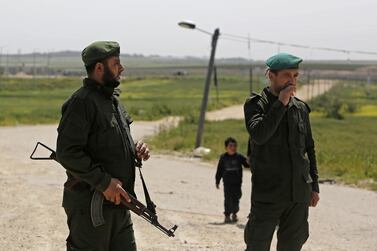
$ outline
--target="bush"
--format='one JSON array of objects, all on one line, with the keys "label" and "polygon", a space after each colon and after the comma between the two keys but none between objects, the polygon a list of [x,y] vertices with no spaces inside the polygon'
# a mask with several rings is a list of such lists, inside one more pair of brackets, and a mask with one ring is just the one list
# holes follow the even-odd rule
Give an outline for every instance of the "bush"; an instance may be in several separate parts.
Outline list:
[{"label": "bush", "polygon": [[359,110],[358,106],[354,103],[347,103],[346,107],[346,111],[349,113],[355,113]]},{"label": "bush", "polygon": [[199,122],[198,114],[191,112],[189,113],[184,116],[183,123],[188,124],[198,124]]},{"label": "bush", "polygon": [[328,118],[332,118],[340,120],[344,119],[344,116],[342,115],[342,111],[344,107],[344,104],[340,102],[337,98],[335,98],[331,100],[330,101],[324,108],[325,117]]}]

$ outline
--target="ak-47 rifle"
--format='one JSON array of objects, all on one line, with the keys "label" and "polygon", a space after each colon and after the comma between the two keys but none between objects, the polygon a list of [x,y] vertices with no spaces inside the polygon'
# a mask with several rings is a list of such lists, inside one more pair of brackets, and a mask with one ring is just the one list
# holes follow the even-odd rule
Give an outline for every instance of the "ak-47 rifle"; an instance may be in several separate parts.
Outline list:
[{"label": "ak-47 rifle", "polygon": [[[174,234],[178,226],[176,225],[169,229],[166,228],[159,223],[155,208],[157,207],[151,200],[141,171],[142,163],[139,159],[135,164],[139,168],[140,178],[141,178],[145,196],[147,207],[130,194],[129,195],[131,201],[127,202],[124,198],[121,198],[121,204],[133,212],[147,221],[165,234],[170,237],[174,237]],[[103,225],[105,222],[103,215],[103,207],[104,197],[102,193],[94,189],[94,192],[91,201],[91,218],[93,226],[96,227]],[[57,158],[56,153],[53,149],[38,141],[30,157],[33,160],[54,160],[58,162]],[[47,157],[35,157],[34,155],[38,147],[38,146],[42,146],[52,153]],[[73,187],[80,182],[78,179],[74,179],[74,180],[66,182],[65,187]]]}]

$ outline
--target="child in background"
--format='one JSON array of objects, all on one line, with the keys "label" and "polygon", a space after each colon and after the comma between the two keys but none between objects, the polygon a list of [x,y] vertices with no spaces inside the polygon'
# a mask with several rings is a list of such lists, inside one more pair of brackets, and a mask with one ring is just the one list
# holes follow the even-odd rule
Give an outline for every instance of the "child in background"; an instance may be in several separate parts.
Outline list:
[{"label": "child in background", "polygon": [[224,202],[225,212],[224,210],[225,218],[224,223],[238,222],[237,213],[239,210],[239,201],[242,194],[241,190],[242,178],[242,166],[249,167],[249,165],[245,157],[237,152],[237,141],[233,138],[230,137],[225,140],[225,146],[226,152],[220,156],[217,169],[216,176],[216,188],[219,189],[220,180],[223,179],[224,189]]}]

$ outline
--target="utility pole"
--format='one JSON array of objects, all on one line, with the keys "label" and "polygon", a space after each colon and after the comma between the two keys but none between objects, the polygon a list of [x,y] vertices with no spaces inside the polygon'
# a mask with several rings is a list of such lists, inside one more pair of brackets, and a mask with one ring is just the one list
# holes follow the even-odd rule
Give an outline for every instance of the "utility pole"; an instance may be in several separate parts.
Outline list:
[{"label": "utility pole", "polygon": [[370,92],[371,88],[371,78],[368,70],[367,82],[367,86],[366,91],[367,96],[369,96],[371,91]]},{"label": "utility pole", "polygon": [[308,100],[312,99],[311,98],[312,90],[312,84],[316,83],[315,82],[315,76],[313,76],[315,75],[311,76],[311,79],[308,86]]},{"label": "utility pole", "polygon": [[311,70],[307,69],[307,98],[309,101],[310,97],[310,80],[311,82],[310,77],[310,71]]},{"label": "utility pole", "polygon": [[[249,88],[250,96],[252,95],[253,91],[253,72],[252,63],[249,70]],[[249,59],[251,62],[251,45],[250,32],[248,35],[247,45],[248,47],[248,51]]]},{"label": "utility pole", "polygon": [[218,106],[219,102],[219,96],[218,83],[217,72],[217,68],[215,64],[214,67],[214,84],[216,88],[216,103]]},{"label": "utility pole", "polygon": [[220,30],[217,28],[212,35],[211,48],[211,53],[208,66],[206,80],[205,84],[203,97],[201,107],[199,121],[198,129],[196,138],[195,147],[196,148],[200,147],[202,142],[202,137],[204,129],[205,117],[206,110],[207,108],[209,91],[212,72],[213,72],[214,61],[217,43],[220,34]]},{"label": "utility pole", "polygon": [[250,32],[248,35],[248,39],[247,43],[248,47],[249,60],[251,60],[251,43]]},{"label": "utility pole", "polygon": [[3,54],[3,49],[7,47],[5,44],[4,46],[0,46],[0,78],[6,73],[6,69],[5,69],[8,63],[7,61],[8,59],[8,52],[7,50],[6,61],[6,66],[3,66],[2,62]]},{"label": "utility pole", "polygon": [[7,79],[9,72],[9,52],[7,49],[6,56],[5,67],[4,74]]},{"label": "utility pole", "polygon": [[48,79],[50,76],[50,68],[49,70],[50,66],[50,51],[48,51],[47,54],[47,62],[46,67]]},{"label": "utility pole", "polygon": [[0,80],[1,78],[3,73],[2,70],[2,56],[3,46],[0,46]]},{"label": "utility pole", "polygon": [[219,28],[215,29],[214,34],[207,31],[197,27],[196,24],[191,21],[182,21],[178,23],[179,27],[190,29],[195,29],[212,37],[211,44],[211,52],[208,66],[207,73],[202,101],[199,119],[199,123],[196,138],[195,145],[195,149],[201,146],[203,133],[204,129],[205,119],[205,115],[207,107],[211,76],[214,69],[214,62],[217,43],[218,39],[220,35],[220,31]]},{"label": "utility pole", "polygon": [[36,53],[34,49],[33,51],[33,79],[35,79],[36,71]]},{"label": "utility pole", "polygon": [[253,70],[252,65],[249,70],[249,88],[250,96],[252,95],[253,91]]},{"label": "utility pole", "polygon": [[21,70],[22,72],[22,66],[20,62],[21,60],[20,61],[21,57],[21,50],[19,49],[17,49],[17,60],[15,61],[16,69],[17,67],[16,74],[20,72]]}]

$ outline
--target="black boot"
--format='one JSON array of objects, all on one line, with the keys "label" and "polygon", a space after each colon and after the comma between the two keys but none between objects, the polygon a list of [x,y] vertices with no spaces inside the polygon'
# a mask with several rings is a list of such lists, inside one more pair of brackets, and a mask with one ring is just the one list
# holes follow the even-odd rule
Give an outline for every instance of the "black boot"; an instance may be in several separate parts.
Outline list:
[{"label": "black boot", "polygon": [[225,215],[224,223],[231,223],[232,221],[229,215]]},{"label": "black boot", "polygon": [[234,223],[238,221],[238,218],[236,213],[235,212],[232,216],[232,222],[234,222]]}]

